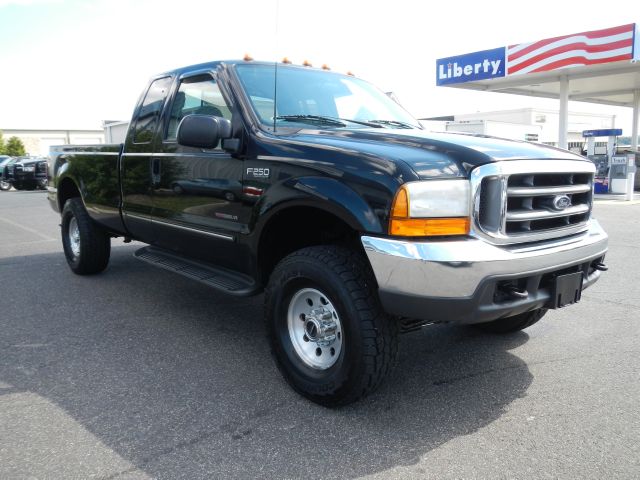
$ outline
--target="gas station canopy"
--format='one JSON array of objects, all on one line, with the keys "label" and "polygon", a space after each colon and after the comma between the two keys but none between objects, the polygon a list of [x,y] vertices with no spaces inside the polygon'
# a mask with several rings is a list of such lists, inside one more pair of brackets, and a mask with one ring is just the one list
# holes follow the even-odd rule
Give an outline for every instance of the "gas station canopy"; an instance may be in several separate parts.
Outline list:
[{"label": "gas station canopy", "polygon": [[640,111],[640,36],[638,24],[633,23],[616,27],[568,35],[440,59],[436,63],[436,84],[441,86],[560,99],[560,110],[559,147],[567,148],[568,101],[571,100],[634,108],[632,135],[632,147],[637,150],[638,118]]}]

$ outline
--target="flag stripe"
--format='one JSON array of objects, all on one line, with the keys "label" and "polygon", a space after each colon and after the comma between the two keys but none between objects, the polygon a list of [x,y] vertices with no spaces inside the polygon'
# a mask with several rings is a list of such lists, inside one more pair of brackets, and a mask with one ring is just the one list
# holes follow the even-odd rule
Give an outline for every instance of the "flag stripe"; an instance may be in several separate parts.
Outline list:
[{"label": "flag stripe", "polygon": [[[508,52],[509,64],[514,65],[518,64],[534,57],[539,56],[548,52],[550,56],[557,50],[562,48],[567,52],[571,47],[580,48],[585,48],[594,47],[593,51],[602,51],[606,49],[619,48],[623,46],[631,46],[633,41],[633,32],[628,32],[617,35],[595,39],[590,39],[583,36],[576,36],[546,45],[547,46],[534,50],[522,55],[515,56]],[[614,47],[615,44],[621,44]],[[595,48],[600,48],[597,50]]]},{"label": "flag stripe", "polygon": [[509,62],[508,67],[508,73],[510,74],[518,72],[530,66],[543,62],[547,59],[556,57],[562,54],[568,54],[571,56],[587,55],[593,58],[593,54],[599,54],[598,58],[606,58],[612,56],[617,56],[623,54],[628,54],[628,59],[631,59],[632,51],[632,43],[629,39],[604,45],[587,45],[583,43],[574,44],[562,46],[537,55],[514,63]]},{"label": "flag stripe", "polygon": [[585,56],[572,56],[562,59],[554,59],[550,62],[543,65],[534,65],[535,68],[525,69],[517,73],[531,73],[549,71],[561,68],[600,64],[605,63],[627,60],[630,58],[630,53],[616,56],[601,58],[588,58]]},{"label": "flag stripe", "polygon": [[634,28],[634,23],[596,31],[584,32],[551,38],[533,42],[514,45],[508,47],[510,57],[514,59],[531,51],[538,49],[555,42],[574,37],[584,37],[590,39],[596,39],[626,33],[633,32]]}]

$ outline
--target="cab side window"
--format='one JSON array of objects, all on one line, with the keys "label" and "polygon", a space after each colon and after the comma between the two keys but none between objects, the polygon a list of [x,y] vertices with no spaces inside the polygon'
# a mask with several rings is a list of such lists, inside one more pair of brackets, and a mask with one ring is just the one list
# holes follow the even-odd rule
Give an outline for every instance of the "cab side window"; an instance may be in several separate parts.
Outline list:
[{"label": "cab side window", "polygon": [[152,82],[146,94],[136,120],[134,140],[134,143],[148,143],[152,141],[158,122],[159,117],[163,107],[164,102],[171,84],[171,77],[163,77]]},{"label": "cab side window", "polygon": [[169,141],[175,141],[179,123],[186,115],[195,114],[217,116],[231,120],[231,112],[223,97],[217,84],[213,78],[209,75],[199,75],[182,80],[178,90],[173,101],[167,132],[165,138]]}]

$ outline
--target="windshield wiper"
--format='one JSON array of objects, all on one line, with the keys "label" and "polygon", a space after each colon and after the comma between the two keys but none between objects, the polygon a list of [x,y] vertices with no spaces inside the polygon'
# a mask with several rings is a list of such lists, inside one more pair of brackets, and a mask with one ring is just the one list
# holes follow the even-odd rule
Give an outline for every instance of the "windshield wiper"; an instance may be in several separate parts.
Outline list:
[{"label": "windshield wiper", "polygon": [[342,127],[346,127],[345,121],[346,122],[377,128],[385,128],[378,123],[374,123],[369,121],[349,119],[345,118],[316,115],[285,115],[276,117],[276,119],[281,119],[287,121],[295,121],[302,122],[307,121],[310,123],[314,123],[339,126]]},{"label": "windshield wiper", "polygon": [[346,127],[346,124],[339,119],[336,119],[331,117],[315,115],[282,115],[275,118],[278,120],[283,120],[287,121],[305,123],[320,124],[341,127]]},{"label": "windshield wiper", "polygon": [[370,120],[367,122],[374,124],[394,126],[399,128],[403,128],[410,129],[417,128],[416,126],[403,122],[395,120],[383,120],[373,119],[375,120]]},{"label": "windshield wiper", "polygon": [[358,124],[375,128],[383,128],[383,126],[379,124],[370,122],[371,121],[358,120],[339,118],[339,120]]}]

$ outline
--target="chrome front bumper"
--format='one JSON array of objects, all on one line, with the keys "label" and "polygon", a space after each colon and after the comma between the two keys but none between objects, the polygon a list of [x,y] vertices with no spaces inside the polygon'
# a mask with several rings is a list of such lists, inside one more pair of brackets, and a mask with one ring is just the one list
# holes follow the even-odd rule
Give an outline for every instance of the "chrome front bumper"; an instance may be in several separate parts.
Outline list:
[{"label": "chrome front bumper", "polygon": [[[377,280],[381,299],[388,313],[437,321],[450,319],[470,323],[508,316],[537,308],[542,308],[548,299],[544,289],[533,286],[528,299],[492,305],[493,291],[498,282],[513,279],[541,278],[546,273],[558,271],[574,266],[586,264],[603,257],[607,250],[608,237],[596,220],[590,220],[588,230],[572,237],[541,242],[525,245],[493,245],[484,240],[473,238],[457,240],[419,241],[397,240],[362,235],[361,240]],[[586,268],[583,289],[596,281],[600,272],[587,272]]]}]

